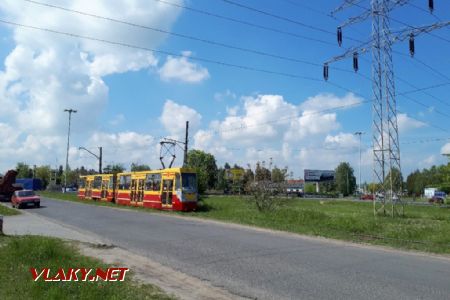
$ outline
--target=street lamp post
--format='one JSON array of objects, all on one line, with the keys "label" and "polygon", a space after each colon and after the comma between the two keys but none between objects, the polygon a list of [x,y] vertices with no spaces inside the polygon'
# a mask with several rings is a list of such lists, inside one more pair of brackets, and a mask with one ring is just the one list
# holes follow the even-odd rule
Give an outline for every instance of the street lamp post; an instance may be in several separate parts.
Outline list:
[{"label": "street lamp post", "polygon": [[365,132],[357,131],[359,132],[355,132],[354,135],[358,135],[359,137],[359,181],[358,188],[361,193],[361,138],[364,133],[365,135]]},{"label": "street lamp post", "polygon": [[70,137],[71,119],[71,114],[77,112],[77,110],[71,109],[65,109],[64,112],[68,112],[69,113],[68,132],[67,142],[66,161],[65,171],[64,180],[64,193],[66,192],[67,184],[67,180],[68,164],[68,160],[70,141]]},{"label": "street lamp post", "polygon": [[99,164],[99,174],[102,174],[102,147],[98,147],[99,149],[99,155],[97,155],[92,152],[84,147],[79,147],[79,150],[84,150],[91,154],[92,155],[98,160]]}]

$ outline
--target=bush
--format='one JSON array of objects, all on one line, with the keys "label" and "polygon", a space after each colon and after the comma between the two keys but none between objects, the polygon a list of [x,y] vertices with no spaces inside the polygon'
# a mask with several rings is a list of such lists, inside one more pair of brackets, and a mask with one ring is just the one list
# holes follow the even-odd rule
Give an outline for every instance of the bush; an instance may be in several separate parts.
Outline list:
[{"label": "bush", "polygon": [[274,183],[268,180],[265,180],[252,183],[248,186],[247,191],[251,196],[248,200],[252,202],[257,206],[258,211],[263,212],[273,211],[287,200],[278,196],[286,194],[286,183]]}]

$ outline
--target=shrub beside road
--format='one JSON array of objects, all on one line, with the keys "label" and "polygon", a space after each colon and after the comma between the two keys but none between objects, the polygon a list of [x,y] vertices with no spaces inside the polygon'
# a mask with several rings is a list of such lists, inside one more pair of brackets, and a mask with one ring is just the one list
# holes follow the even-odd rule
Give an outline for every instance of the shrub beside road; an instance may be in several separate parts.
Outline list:
[{"label": "shrub beside road", "polygon": [[[397,248],[449,254],[450,250],[450,209],[437,206],[424,206],[406,205],[404,217],[392,218],[388,216],[380,216],[374,217],[373,212],[372,202],[333,201],[327,200],[323,201],[294,198],[272,212],[259,212],[254,205],[244,197],[224,196],[209,196],[202,199],[198,211],[191,213],[172,213],[192,217],[210,219],[302,234],[358,242],[389,246]],[[76,194],[46,193],[41,196],[92,204],[119,207],[114,204],[99,202],[77,200]],[[140,211],[159,212],[151,209],[132,208]]]}]

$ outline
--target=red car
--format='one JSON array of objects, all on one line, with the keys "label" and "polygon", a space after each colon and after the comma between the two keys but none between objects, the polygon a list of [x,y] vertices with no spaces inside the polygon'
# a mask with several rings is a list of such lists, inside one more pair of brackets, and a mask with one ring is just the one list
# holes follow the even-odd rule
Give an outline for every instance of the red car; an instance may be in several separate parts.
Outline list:
[{"label": "red car", "polygon": [[365,194],[361,196],[361,199],[364,200],[372,200],[373,202],[374,198],[373,194]]},{"label": "red car", "polygon": [[11,199],[12,206],[16,208],[21,208],[27,206],[41,207],[40,206],[40,196],[36,195],[34,191],[30,190],[21,190],[19,191],[15,191]]}]

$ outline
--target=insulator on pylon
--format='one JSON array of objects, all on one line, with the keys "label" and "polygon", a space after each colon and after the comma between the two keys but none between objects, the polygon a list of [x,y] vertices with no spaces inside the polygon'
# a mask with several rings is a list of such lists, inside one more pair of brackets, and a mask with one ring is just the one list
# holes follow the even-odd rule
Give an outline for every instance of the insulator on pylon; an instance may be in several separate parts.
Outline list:
[{"label": "insulator on pylon", "polygon": [[434,7],[434,1],[433,0],[429,0],[428,2],[430,13],[433,13]]},{"label": "insulator on pylon", "polygon": [[410,35],[409,44],[409,48],[411,57],[413,57],[415,52],[415,48],[414,35],[412,32]]},{"label": "insulator on pylon", "polygon": [[355,72],[357,72],[359,67],[358,64],[358,52],[354,52],[353,55],[353,67]]},{"label": "insulator on pylon", "polygon": [[328,63],[325,63],[323,67],[323,76],[326,82],[328,80],[329,74],[329,68]]},{"label": "insulator on pylon", "polygon": [[343,28],[339,27],[337,29],[337,37],[338,45],[341,46],[342,44],[342,29]]}]

